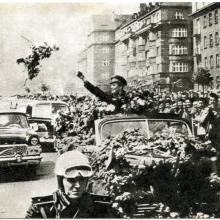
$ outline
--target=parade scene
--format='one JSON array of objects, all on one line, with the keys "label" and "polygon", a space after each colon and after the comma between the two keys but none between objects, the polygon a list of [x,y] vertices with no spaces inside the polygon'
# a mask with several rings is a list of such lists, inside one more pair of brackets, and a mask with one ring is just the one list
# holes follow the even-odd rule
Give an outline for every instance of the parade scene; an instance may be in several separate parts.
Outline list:
[{"label": "parade scene", "polygon": [[220,21],[220,2],[130,2],[126,3],[105,1],[100,3],[61,2],[39,3],[0,3],[0,44],[2,56],[0,63],[2,85],[0,91],[0,218],[220,218],[220,50],[219,43]]}]

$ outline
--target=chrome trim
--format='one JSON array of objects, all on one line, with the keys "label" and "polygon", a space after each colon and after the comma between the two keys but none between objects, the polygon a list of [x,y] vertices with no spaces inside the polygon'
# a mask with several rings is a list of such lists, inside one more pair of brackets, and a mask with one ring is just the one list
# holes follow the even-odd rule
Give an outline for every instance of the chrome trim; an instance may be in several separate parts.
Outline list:
[{"label": "chrome trim", "polygon": [[[42,156],[23,156],[25,157],[21,157],[21,162],[20,160],[21,164],[22,162],[26,162],[26,160],[28,164],[28,160],[41,160],[42,158]],[[17,158],[15,157],[11,158],[0,158],[0,163],[3,162],[16,162],[19,164],[19,161],[18,163],[17,160]]]}]

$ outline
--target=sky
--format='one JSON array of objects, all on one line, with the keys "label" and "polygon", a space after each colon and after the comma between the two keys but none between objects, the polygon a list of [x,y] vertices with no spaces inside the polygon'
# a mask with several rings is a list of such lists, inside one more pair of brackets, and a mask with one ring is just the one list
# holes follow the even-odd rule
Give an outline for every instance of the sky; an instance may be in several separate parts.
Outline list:
[{"label": "sky", "polygon": [[114,1],[98,2],[93,2],[89,1],[82,3],[74,1],[60,2],[31,2],[5,2],[0,1],[0,78],[1,82],[0,91],[0,96],[11,95],[24,92],[24,82],[27,76],[23,63],[19,65],[15,62],[19,58],[28,56],[31,51],[30,49],[31,45],[41,45],[45,42],[52,46],[55,45],[59,46],[60,50],[53,53],[49,59],[43,60],[40,75],[31,81],[27,82],[27,86],[37,89],[42,82],[53,85],[54,89],[61,90],[62,83],[66,80],[75,82],[76,78],[74,74],[77,69],[77,57],[79,52],[85,47],[88,30],[88,25],[91,14],[110,14],[113,12],[117,14],[131,14],[138,11],[139,3],[135,2],[123,3],[122,1],[118,3]]}]

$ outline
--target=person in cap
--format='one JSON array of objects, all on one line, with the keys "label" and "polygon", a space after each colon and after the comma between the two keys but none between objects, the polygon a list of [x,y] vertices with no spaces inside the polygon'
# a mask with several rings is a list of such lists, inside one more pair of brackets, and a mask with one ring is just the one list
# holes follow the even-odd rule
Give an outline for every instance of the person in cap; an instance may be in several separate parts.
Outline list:
[{"label": "person in cap", "polygon": [[[210,110],[213,114],[213,118],[211,126],[209,133],[209,137],[211,141],[213,146],[217,149],[218,152],[220,152],[220,113],[219,98],[217,94],[213,92],[212,91],[209,95],[209,106]],[[220,158],[218,155],[218,161],[220,164]]]},{"label": "person in cap", "polygon": [[111,79],[110,86],[111,90],[111,94],[108,94],[100,89],[99,87],[93,85],[93,84],[86,80],[84,75],[80,72],[79,71],[77,75],[84,83],[84,87],[92,93],[92,94],[101,99],[101,101],[108,102],[106,103],[115,105],[117,113],[119,111],[120,111],[121,106],[126,103],[127,98],[126,97],[126,93],[124,89],[124,88],[127,84],[127,82],[122,76],[116,75],[112,76]]},{"label": "person in cap", "polygon": [[88,160],[86,156],[78,151],[74,150],[72,151],[68,151],[64,153],[59,156],[56,162],[55,169],[55,175],[57,176],[58,188],[52,195],[42,197],[38,197],[32,198],[32,203],[26,214],[26,218],[110,218],[117,217],[112,208],[109,197],[91,194],[87,192],[88,179],[92,176],[93,172]]}]

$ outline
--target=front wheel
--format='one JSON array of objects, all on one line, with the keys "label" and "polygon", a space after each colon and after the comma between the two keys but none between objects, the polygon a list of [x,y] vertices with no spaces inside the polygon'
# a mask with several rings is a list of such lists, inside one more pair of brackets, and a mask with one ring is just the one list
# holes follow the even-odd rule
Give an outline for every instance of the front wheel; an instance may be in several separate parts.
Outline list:
[{"label": "front wheel", "polygon": [[39,164],[35,165],[29,165],[27,168],[27,170],[28,176],[32,177],[36,177],[37,173],[37,169],[39,165]]}]

